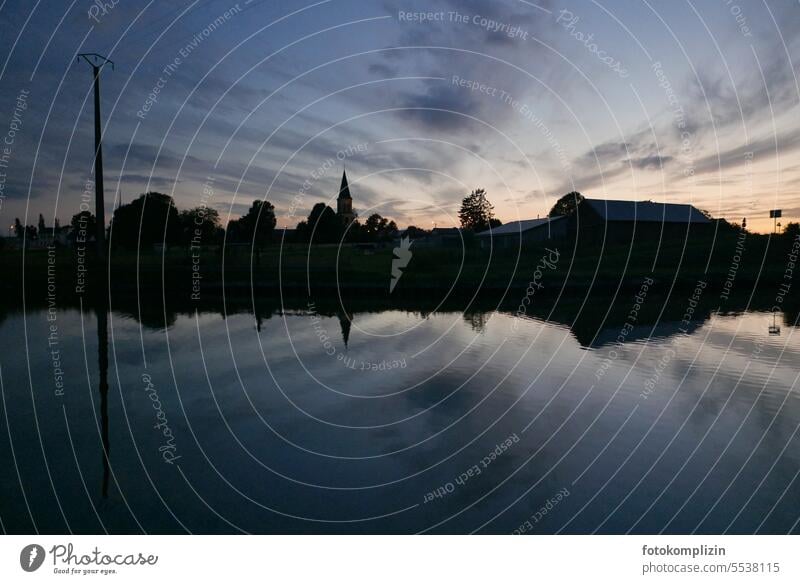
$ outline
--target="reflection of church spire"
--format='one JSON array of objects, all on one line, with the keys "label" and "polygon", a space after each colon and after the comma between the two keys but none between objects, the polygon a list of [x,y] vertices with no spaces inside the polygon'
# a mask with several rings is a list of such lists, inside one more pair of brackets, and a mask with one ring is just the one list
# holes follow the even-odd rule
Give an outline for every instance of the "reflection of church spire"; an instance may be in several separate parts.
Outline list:
[{"label": "reflection of church spire", "polygon": [[338,314],[343,340],[346,349],[348,344],[352,322],[352,317],[345,312],[344,310],[340,310]]}]

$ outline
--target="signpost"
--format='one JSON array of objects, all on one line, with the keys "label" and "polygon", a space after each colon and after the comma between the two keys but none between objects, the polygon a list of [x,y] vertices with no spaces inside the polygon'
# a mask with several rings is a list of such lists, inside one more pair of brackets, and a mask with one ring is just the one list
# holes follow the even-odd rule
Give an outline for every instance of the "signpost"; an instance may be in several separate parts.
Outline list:
[{"label": "signpost", "polygon": [[774,218],[774,232],[777,233],[777,219],[782,217],[782,210],[780,209],[776,209],[774,210],[770,210],[770,218]]}]

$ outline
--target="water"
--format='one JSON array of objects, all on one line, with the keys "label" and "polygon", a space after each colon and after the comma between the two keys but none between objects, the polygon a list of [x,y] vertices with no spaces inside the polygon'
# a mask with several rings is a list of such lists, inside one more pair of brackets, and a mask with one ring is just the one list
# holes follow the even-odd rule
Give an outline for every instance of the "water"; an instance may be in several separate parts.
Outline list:
[{"label": "water", "polygon": [[[788,315],[765,312],[705,313],[687,325],[674,320],[636,321],[622,345],[616,342],[625,317],[589,327],[571,318],[518,318],[512,310],[440,311],[368,308],[326,311],[304,301],[282,310],[276,300],[256,317],[246,306],[239,311],[164,311],[145,302],[111,309],[105,327],[101,312],[78,305],[13,311],[0,316],[0,366],[2,370],[0,521],[8,533],[411,533],[595,533],[798,533],[800,489],[798,452],[800,341]],[[768,334],[774,318],[781,334]]]}]

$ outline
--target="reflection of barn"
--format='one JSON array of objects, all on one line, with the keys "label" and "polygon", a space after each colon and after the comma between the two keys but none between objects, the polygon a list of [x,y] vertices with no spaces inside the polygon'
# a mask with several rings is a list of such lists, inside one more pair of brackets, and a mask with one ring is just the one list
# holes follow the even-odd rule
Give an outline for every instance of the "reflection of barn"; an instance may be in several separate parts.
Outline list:
[{"label": "reflection of barn", "polygon": [[477,234],[476,237],[480,243],[481,248],[494,248],[505,249],[518,248],[522,244],[538,242],[545,242],[552,239],[560,239],[566,236],[567,230],[567,223],[564,216],[557,216],[548,218],[518,221],[509,223]]},{"label": "reflection of barn", "polygon": [[579,240],[600,241],[604,238],[610,241],[630,241],[634,237],[661,237],[674,240],[685,238],[690,232],[694,235],[707,231],[713,226],[712,221],[692,205],[664,203],[585,199],[578,206],[577,211],[569,218],[568,229],[572,236],[578,235]]}]

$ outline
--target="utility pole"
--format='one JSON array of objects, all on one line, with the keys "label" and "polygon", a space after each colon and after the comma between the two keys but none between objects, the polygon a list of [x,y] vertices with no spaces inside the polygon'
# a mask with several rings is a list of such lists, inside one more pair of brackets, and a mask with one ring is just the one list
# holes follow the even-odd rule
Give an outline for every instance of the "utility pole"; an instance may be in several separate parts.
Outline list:
[{"label": "utility pole", "polygon": [[113,71],[114,63],[108,59],[96,53],[78,54],[78,58],[84,59],[93,69],[94,103],[95,152],[94,165],[96,204],[96,211],[95,215],[97,228],[96,235],[97,254],[100,259],[104,260],[106,255],[105,238],[105,223],[102,150],[101,137],[102,139],[100,104],[100,71],[106,64],[110,64]]}]

